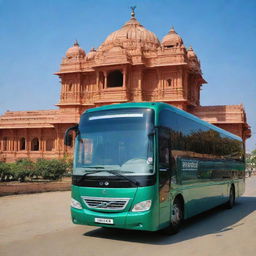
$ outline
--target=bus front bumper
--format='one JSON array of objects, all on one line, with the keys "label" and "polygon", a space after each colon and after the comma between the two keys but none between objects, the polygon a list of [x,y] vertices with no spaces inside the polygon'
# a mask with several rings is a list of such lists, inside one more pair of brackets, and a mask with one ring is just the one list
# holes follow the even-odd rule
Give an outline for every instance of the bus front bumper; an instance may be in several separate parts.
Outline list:
[{"label": "bus front bumper", "polygon": [[[113,213],[99,212],[93,211],[86,209],[77,209],[71,207],[71,212],[72,220],[74,224],[89,225],[93,226],[106,227],[137,230],[154,231],[158,230],[158,224],[153,222],[154,218],[151,210],[143,212],[125,212]],[[114,223],[112,224],[96,223],[100,220],[100,221],[109,220]]]}]

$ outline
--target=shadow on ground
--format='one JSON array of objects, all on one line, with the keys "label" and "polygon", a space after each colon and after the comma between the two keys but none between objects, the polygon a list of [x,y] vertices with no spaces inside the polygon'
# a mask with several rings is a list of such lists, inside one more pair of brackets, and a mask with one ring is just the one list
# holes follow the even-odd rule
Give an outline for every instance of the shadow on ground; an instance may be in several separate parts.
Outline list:
[{"label": "shadow on ground", "polygon": [[196,216],[190,219],[185,222],[182,229],[178,234],[171,236],[165,236],[158,232],[147,232],[126,230],[110,229],[98,228],[83,234],[85,236],[107,239],[124,241],[141,243],[159,245],[164,245],[168,244],[177,243],[210,234],[216,234],[216,236],[222,236],[224,232],[228,232],[235,229],[240,226],[244,224],[241,220],[247,216],[251,213],[256,210],[256,197],[242,197],[238,199],[236,204],[232,210],[228,210],[223,206],[218,207],[206,212]]}]

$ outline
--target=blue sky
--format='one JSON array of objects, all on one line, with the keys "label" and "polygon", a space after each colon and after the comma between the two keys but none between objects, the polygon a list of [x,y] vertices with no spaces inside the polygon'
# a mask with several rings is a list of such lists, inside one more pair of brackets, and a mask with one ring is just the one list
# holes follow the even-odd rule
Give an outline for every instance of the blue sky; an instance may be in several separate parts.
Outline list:
[{"label": "blue sky", "polygon": [[157,35],[160,41],[173,25],[182,38],[187,47],[192,46],[200,59],[204,76],[208,83],[204,85],[201,95],[201,105],[243,104],[247,113],[248,122],[252,129],[252,138],[247,141],[247,151],[256,148],[256,78],[256,0],[250,0],[157,0],[121,0],[46,0],[42,1],[28,0],[0,0],[0,115],[7,110],[29,110],[52,109],[59,99],[60,84],[58,77],[53,75],[58,69],[65,52],[73,43],[77,39],[83,49],[87,52],[93,47],[98,47],[111,32],[120,28],[130,17],[130,6],[137,5],[136,16],[140,23]]}]

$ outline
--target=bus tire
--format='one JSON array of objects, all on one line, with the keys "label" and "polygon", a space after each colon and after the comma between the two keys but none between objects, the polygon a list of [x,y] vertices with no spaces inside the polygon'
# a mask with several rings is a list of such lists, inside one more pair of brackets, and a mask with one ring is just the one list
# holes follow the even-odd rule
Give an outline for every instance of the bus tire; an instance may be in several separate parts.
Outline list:
[{"label": "bus tire", "polygon": [[184,207],[182,199],[181,199],[178,197],[176,197],[173,202],[171,210],[170,223],[168,227],[162,230],[165,235],[172,235],[178,233],[182,224],[183,220],[184,213],[183,211]]},{"label": "bus tire", "polygon": [[232,209],[235,203],[235,189],[233,184],[232,183],[229,194],[229,199],[226,205],[228,209]]}]

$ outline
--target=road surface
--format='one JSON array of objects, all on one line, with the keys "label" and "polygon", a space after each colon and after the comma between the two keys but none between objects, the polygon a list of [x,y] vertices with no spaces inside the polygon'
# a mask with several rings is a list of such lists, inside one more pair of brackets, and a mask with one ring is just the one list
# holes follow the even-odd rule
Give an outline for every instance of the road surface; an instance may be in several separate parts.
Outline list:
[{"label": "road surface", "polygon": [[53,192],[37,194],[10,196],[0,198],[0,256],[16,255],[23,256],[44,256],[81,256],[131,256],[156,255],[163,256],[167,255],[188,256],[203,256],[208,255],[229,256],[256,256],[256,177],[246,178],[246,192],[243,197],[237,200],[237,203],[232,210],[226,210],[222,207],[217,208],[193,218],[186,222],[180,233],[173,236],[167,237],[157,233],[132,231],[106,230],[102,228],[83,226],[78,226],[71,223],[69,210],[70,196],[70,192]]}]

